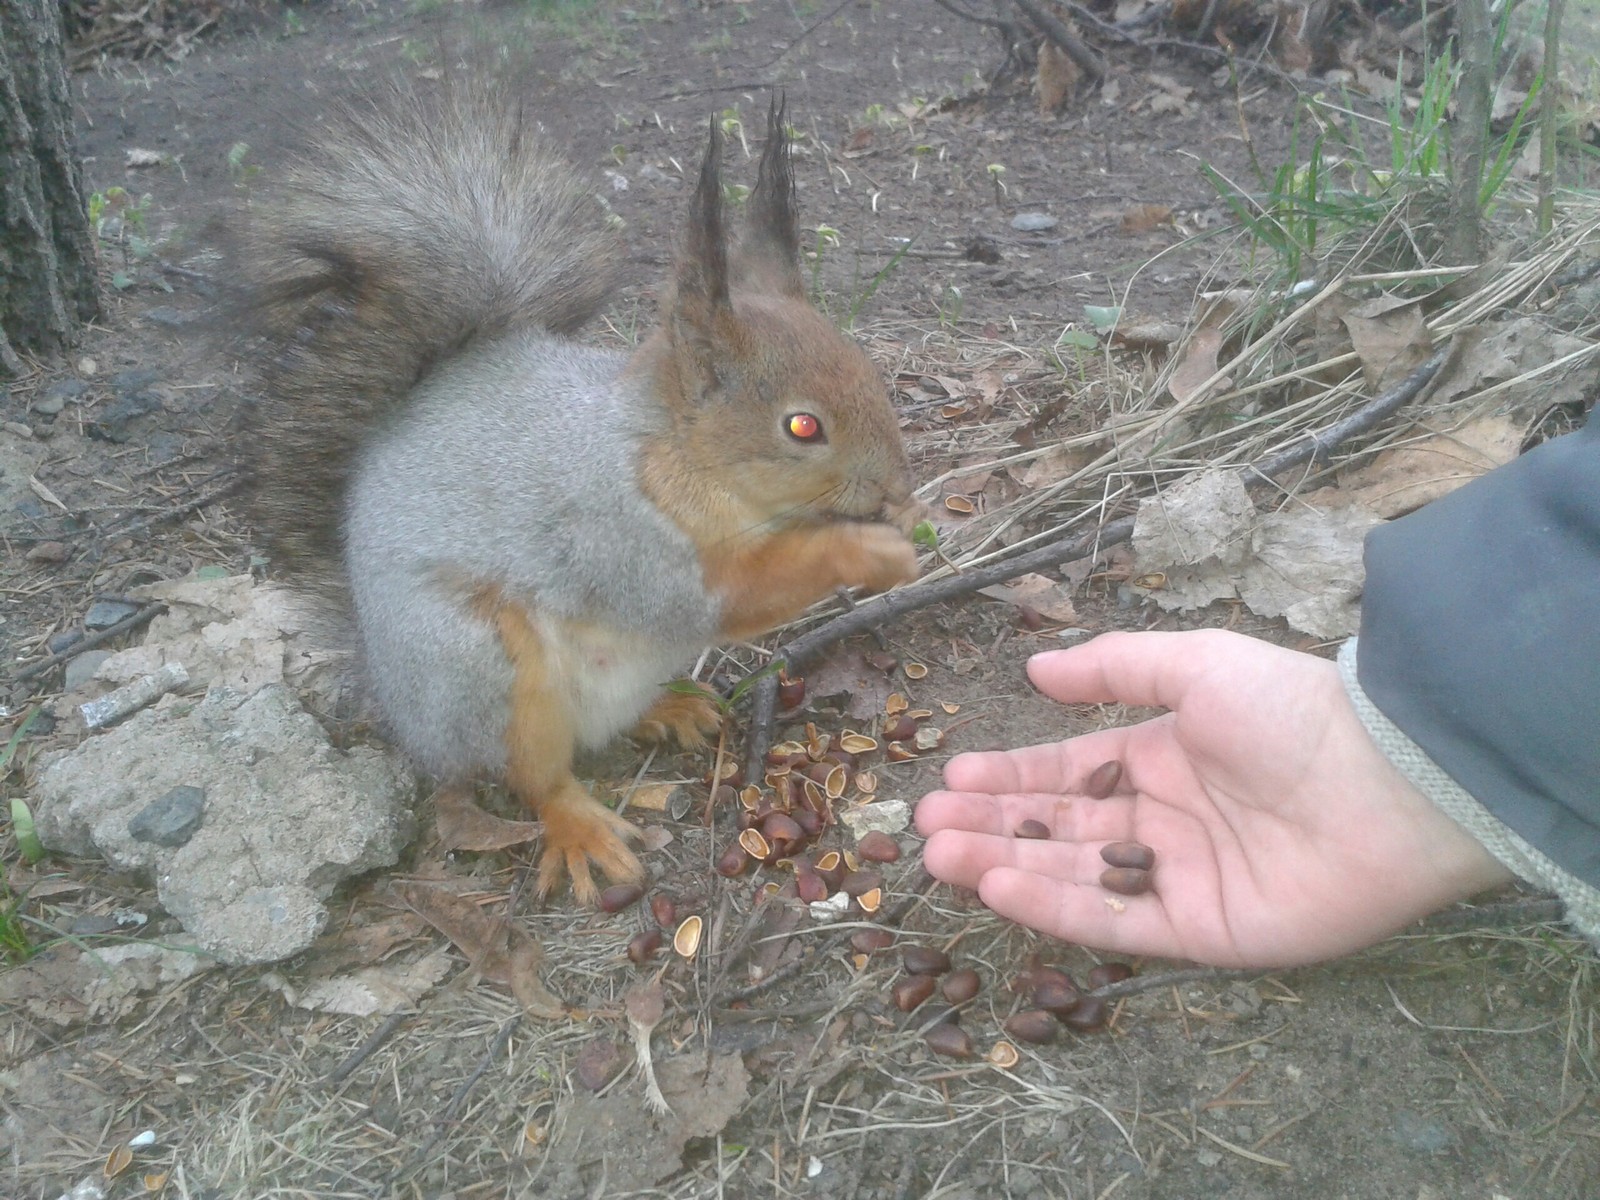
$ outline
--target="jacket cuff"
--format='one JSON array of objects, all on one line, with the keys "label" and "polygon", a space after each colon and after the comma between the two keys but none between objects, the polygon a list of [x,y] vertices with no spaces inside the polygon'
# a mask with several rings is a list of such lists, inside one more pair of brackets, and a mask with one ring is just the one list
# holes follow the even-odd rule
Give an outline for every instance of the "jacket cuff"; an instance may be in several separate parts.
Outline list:
[{"label": "jacket cuff", "polygon": [[1457,784],[1427,754],[1377,708],[1361,688],[1357,676],[1357,638],[1349,638],[1337,656],[1342,682],[1357,714],[1378,748],[1427,798],[1483,845],[1488,852],[1511,872],[1536,887],[1555,893],[1565,903],[1567,921],[1600,948],[1600,891],[1561,868],[1492,815],[1486,807]]}]

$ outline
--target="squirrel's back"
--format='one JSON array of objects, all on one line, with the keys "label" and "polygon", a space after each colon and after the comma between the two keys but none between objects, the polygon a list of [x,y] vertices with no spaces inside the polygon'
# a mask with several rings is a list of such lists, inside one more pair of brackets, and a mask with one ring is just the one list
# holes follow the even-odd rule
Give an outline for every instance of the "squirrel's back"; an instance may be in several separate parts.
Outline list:
[{"label": "squirrel's back", "polygon": [[278,182],[258,190],[236,244],[231,273],[239,288],[239,332],[258,357],[262,393],[248,413],[251,515],[278,568],[316,586],[338,579],[342,502],[361,443],[436,365],[475,344],[527,329],[572,333],[608,299],[622,255],[616,224],[592,191],[545,142],[529,113],[503,95],[457,85],[427,97],[402,84],[390,84],[331,109],[306,149]]}]

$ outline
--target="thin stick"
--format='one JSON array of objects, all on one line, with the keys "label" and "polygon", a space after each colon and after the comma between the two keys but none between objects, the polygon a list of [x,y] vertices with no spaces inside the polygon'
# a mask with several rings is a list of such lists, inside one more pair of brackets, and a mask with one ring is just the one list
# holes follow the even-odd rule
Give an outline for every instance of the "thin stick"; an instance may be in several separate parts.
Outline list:
[{"label": "thin stick", "polygon": [[438,1121],[434,1132],[405,1165],[390,1178],[390,1185],[396,1184],[425,1165],[432,1153],[447,1135],[449,1127],[459,1113],[469,1094],[489,1068],[490,1064],[500,1055],[522,1022],[522,1015],[518,1014],[506,1022],[471,1074],[457,1089]]},{"label": "thin stick", "polygon": [[335,1086],[342,1083],[390,1038],[412,1014],[407,1012],[397,1012],[391,1014],[342,1062],[325,1076],[324,1085]]},{"label": "thin stick", "polygon": [[88,635],[67,649],[57,653],[17,673],[9,682],[12,686],[27,681],[44,674],[55,667],[150,621],[154,616],[167,611],[167,604],[158,601],[147,604],[137,612],[96,633]]},{"label": "thin stick", "polygon": [[1072,33],[1068,27],[1034,0],[1013,0],[1016,4],[1030,19],[1046,38],[1067,54],[1094,83],[1100,82],[1105,76],[1105,70],[1098,55]]}]

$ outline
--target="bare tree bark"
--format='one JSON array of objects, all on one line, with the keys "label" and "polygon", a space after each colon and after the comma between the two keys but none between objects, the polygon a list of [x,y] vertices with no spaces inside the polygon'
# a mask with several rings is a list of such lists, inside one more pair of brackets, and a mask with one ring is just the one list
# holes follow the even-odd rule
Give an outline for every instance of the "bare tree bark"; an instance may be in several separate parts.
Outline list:
[{"label": "bare tree bark", "polygon": [[1452,169],[1454,190],[1446,251],[1453,265],[1477,264],[1481,257],[1481,195],[1486,143],[1489,131],[1493,41],[1486,0],[1459,0],[1456,10],[1458,56],[1461,72],[1456,94],[1457,111],[1452,130]]},{"label": "bare tree bark", "polygon": [[1564,0],[1548,0],[1545,27],[1539,121],[1539,159],[1537,227],[1541,234],[1549,233],[1553,225],[1555,178],[1556,172],[1556,138],[1559,115],[1560,29],[1564,11]]},{"label": "bare tree bark", "polygon": [[70,92],[65,71],[61,7],[55,0],[0,0],[0,370],[18,375],[24,368],[17,351],[57,352],[71,343],[81,326],[99,314],[94,244],[89,227],[80,166],[75,150]]}]

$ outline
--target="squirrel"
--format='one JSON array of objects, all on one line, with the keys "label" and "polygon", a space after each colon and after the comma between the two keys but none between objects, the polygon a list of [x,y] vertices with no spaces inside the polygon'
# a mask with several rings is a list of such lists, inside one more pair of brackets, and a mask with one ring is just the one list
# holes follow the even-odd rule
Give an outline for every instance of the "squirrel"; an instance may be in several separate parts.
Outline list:
[{"label": "squirrel", "polygon": [[571,336],[609,300],[622,256],[617,219],[541,136],[520,103],[456,83],[431,98],[394,83],[333,110],[271,195],[254,197],[231,264],[244,336],[259,356],[259,387],[246,412],[249,513],[275,569],[316,596],[335,598],[354,627],[366,684],[389,737],[444,786],[499,780],[544,822],[536,888],[546,896],[568,876],[581,903],[598,899],[591,866],[616,883],[641,879],[634,826],[591,796],[572,772],[575,750],[601,746],[623,731],[698,748],[722,723],[712,696],[667,687],[706,647],[766,633],[843,586],[881,592],[918,575],[911,530],[921,513],[889,391],[869,357],[809,303],[802,275],[795,188],[782,103],[775,95],[741,238],[731,245],[722,182],[722,135],[714,118],[656,328],[630,354],[584,345]]}]

